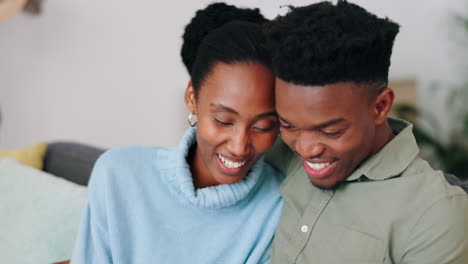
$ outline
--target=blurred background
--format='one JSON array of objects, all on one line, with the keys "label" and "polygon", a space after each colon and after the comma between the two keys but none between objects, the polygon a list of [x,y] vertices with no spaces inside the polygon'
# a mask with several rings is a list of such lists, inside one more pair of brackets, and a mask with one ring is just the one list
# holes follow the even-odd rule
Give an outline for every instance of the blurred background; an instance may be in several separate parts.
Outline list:
[{"label": "blurred background", "polygon": [[[0,151],[22,148],[41,141],[50,142],[61,140],[75,141],[106,148],[129,144],[168,146],[176,144],[187,127],[187,111],[183,102],[183,94],[189,78],[181,62],[179,54],[184,27],[198,9],[214,1],[159,1],[139,0],[131,1],[113,0],[89,1],[67,0],[0,0],[0,55],[0,106],[2,118],[0,129]],[[387,1],[353,0],[378,16],[388,17],[402,25],[393,50],[390,74],[391,86],[397,92],[397,103],[394,114],[408,118],[417,123],[416,132],[424,153],[434,166],[462,176],[468,172],[468,85],[467,62],[468,46],[468,0]],[[266,17],[271,18],[286,11],[285,5],[304,5],[317,1],[281,0],[234,0],[227,3],[248,7],[258,7]]]}]

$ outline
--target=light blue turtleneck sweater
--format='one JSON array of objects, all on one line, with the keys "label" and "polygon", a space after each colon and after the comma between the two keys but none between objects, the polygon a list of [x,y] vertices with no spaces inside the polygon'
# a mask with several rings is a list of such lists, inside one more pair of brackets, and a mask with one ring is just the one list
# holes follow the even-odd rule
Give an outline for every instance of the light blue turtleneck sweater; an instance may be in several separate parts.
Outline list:
[{"label": "light blue turtleneck sweater", "polygon": [[101,264],[114,263],[137,264],[142,263],[181,264],[190,263],[253,264],[269,262],[271,242],[278,222],[282,205],[279,189],[283,176],[260,159],[242,180],[234,184],[195,189],[186,159],[190,146],[195,143],[195,129],[191,128],[187,131],[178,147],[172,148],[163,148],[132,146],[113,149],[102,155],[95,165],[89,185],[88,198],[72,260],[72,264]]}]

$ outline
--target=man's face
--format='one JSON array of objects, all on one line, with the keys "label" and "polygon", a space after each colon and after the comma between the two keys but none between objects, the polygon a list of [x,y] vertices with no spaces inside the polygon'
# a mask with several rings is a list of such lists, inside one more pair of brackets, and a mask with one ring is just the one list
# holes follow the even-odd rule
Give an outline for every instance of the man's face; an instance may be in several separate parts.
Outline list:
[{"label": "man's face", "polygon": [[375,143],[375,133],[376,127],[374,123],[371,98],[368,87],[359,86],[352,82],[344,82],[321,86],[304,86],[292,84],[276,78],[276,107],[280,119],[281,135],[283,139],[303,160],[303,166],[313,184],[322,188],[332,188],[344,180],[372,153]]}]

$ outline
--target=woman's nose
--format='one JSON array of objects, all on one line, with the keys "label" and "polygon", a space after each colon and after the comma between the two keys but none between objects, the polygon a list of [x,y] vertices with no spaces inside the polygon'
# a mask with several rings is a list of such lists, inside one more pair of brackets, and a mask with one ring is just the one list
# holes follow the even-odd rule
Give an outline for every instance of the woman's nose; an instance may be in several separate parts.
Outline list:
[{"label": "woman's nose", "polygon": [[238,129],[230,138],[230,140],[228,146],[228,151],[229,149],[231,155],[238,157],[244,157],[250,154],[251,146],[251,136],[248,130],[246,129]]}]

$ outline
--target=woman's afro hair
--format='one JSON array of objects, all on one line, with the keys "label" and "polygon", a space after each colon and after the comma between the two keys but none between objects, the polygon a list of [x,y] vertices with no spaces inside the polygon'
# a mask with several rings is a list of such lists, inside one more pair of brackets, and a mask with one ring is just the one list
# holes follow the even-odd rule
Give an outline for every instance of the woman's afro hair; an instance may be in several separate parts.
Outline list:
[{"label": "woman's afro hair", "polygon": [[274,20],[266,24],[264,28],[272,55],[273,68],[277,76],[285,81],[301,85],[322,85],[345,81],[351,81],[359,83],[378,82],[387,82],[393,43],[396,36],[399,31],[399,25],[387,19],[378,18],[361,7],[343,0],[339,0],[336,5],[326,1],[298,8],[292,7],[286,15],[278,17]]},{"label": "woman's afro hair", "polygon": [[196,58],[198,49],[202,41],[208,33],[230,22],[235,21],[251,22],[257,24],[262,24],[269,21],[263,17],[258,8],[254,9],[240,8],[232,5],[228,5],[224,3],[219,2],[217,3],[212,3],[205,8],[197,11],[189,24],[185,27],[185,31],[183,35],[183,43],[181,53],[182,61],[190,74],[191,70]]}]

